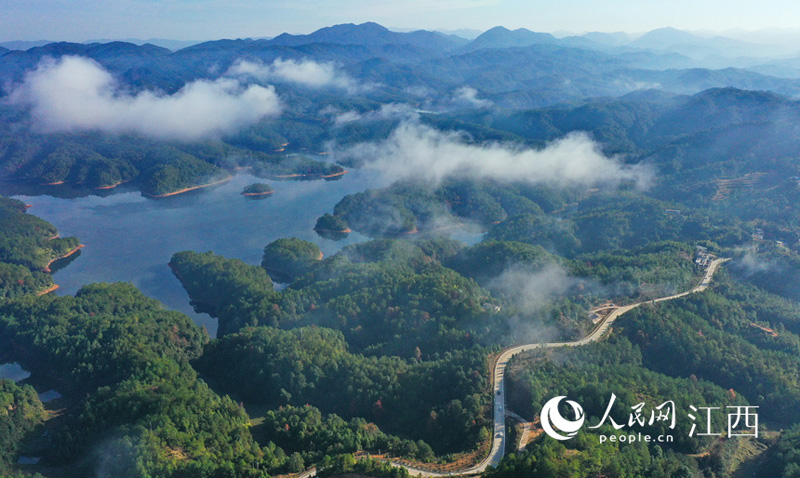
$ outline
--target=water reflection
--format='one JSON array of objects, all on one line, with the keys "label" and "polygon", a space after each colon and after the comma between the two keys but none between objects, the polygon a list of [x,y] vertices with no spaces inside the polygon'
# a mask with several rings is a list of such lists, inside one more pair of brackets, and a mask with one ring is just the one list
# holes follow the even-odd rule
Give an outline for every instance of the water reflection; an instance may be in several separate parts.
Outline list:
[{"label": "water reflection", "polygon": [[[0,194],[12,196],[34,206],[28,211],[56,225],[62,237],[75,236],[86,246],[77,257],[64,261],[54,273],[59,295],[72,295],[83,285],[98,282],[131,282],[149,296],[157,299],[170,308],[185,313],[215,336],[217,327],[216,320],[205,314],[194,311],[184,290],[167,265],[172,255],[182,250],[209,251],[252,264],[260,264],[264,246],[281,237],[295,237],[316,243],[327,258],[349,244],[369,239],[355,231],[345,235],[319,235],[313,229],[318,218],[325,213],[331,213],[336,203],[346,195],[388,185],[375,171],[353,170],[334,181],[269,181],[275,192],[266,201],[255,201],[240,194],[244,186],[265,180],[241,173],[224,184],[162,199],[150,199],[135,191],[122,189],[109,191],[107,196],[70,194],[54,197],[50,186],[45,193],[25,191],[6,183],[0,185]],[[478,242],[480,233],[454,230],[455,237],[467,243]]]},{"label": "water reflection", "polygon": [[4,379],[11,380],[17,382],[24,380],[29,377],[30,377],[31,373],[23,369],[19,363],[12,363],[0,364],[0,379]]},{"label": "water reflection", "polygon": [[39,399],[42,403],[46,403],[62,398],[62,395],[58,392],[54,390],[48,390],[38,395]]},{"label": "water reflection", "polygon": [[264,246],[280,237],[297,237],[318,244],[327,257],[346,245],[367,240],[365,236],[353,232],[345,238],[322,238],[313,231],[317,218],[328,211],[345,195],[384,185],[375,172],[356,170],[335,181],[270,181],[275,193],[265,201],[254,201],[240,194],[245,185],[264,180],[245,174],[238,175],[228,182],[214,187],[156,200],[144,197],[139,192],[121,190],[107,196],[70,194],[54,197],[49,189],[26,191],[8,184],[0,184],[0,194],[10,195],[34,206],[28,211],[56,225],[62,237],[77,236],[85,246],[80,256],[65,263],[54,273],[59,295],[73,294],[83,285],[96,282],[132,282],[147,295],[157,299],[172,309],[184,312],[215,335],[217,322],[208,315],[194,312],[185,292],[166,264],[174,253],[182,250],[211,251],[252,264],[259,264]]}]

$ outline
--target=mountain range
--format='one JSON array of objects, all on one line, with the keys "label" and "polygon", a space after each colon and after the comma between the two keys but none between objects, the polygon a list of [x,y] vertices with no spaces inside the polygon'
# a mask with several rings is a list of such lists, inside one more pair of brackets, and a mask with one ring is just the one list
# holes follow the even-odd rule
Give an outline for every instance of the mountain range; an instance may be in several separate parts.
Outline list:
[{"label": "mountain range", "polygon": [[[174,92],[191,80],[216,78],[238,60],[270,63],[278,59],[307,59],[322,63],[334,63],[341,73],[351,76],[354,81],[383,86],[365,94],[382,101],[389,97],[405,102],[426,98],[442,108],[457,88],[468,86],[476,90],[478,96],[504,108],[532,108],[602,96],[620,96],[636,90],[654,88],[682,94],[692,94],[709,88],[726,87],[774,91],[786,95],[800,94],[800,59],[741,59],[764,49],[761,45],[720,37],[704,38],[694,34],[669,28],[656,30],[637,37],[623,33],[595,33],[558,38],[550,34],[521,29],[493,28],[470,40],[455,35],[422,30],[399,33],[372,22],[360,24],[344,24],[323,28],[309,34],[296,35],[285,33],[273,38],[216,40],[194,44],[175,51],[149,43],[115,42],[75,43],[59,42],[33,46],[25,50],[0,50],[0,84],[15,84],[43,58],[76,55],[89,57],[110,71],[124,83],[134,88],[147,88]],[[744,61],[750,68],[733,68]]]}]

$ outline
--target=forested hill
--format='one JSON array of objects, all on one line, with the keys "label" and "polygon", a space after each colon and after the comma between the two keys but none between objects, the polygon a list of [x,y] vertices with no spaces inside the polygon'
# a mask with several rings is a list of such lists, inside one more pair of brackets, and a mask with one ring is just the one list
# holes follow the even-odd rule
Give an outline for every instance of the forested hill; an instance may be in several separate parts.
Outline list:
[{"label": "forested hill", "polygon": [[[692,95],[711,88],[766,90],[790,96],[800,93],[800,80],[733,68],[706,69],[700,61],[658,48],[626,40],[624,46],[609,47],[594,36],[559,38],[525,30],[492,29],[471,42],[427,30],[399,34],[374,23],[336,25],[305,35],[284,34],[272,39],[217,40],[194,45],[175,52],[160,47],[119,42],[83,44],[60,42],[0,53],[0,95],[11,101],[0,104],[0,178],[36,185],[61,185],[95,194],[126,183],[155,198],[216,183],[245,168],[264,178],[323,178],[343,173],[342,167],[312,158],[335,144],[351,144],[385,135],[398,120],[397,111],[428,111],[427,121],[439,128],[468,131],[477,140],[544,141],[571,130],[591,130],[609,152],[629,152],[645,143],[651,148],[672,138],[729,126],[747,118],[760,123],[771,110],[769,103],[761,103],[763,115],[749,116],[758,105],[741,96],[723,113],[706,119],[664,110],[671,94]],[[87,61],[74,73],[90,71],[107,83],[108,97],[87,83],[86,97],[97,103],[79,124],[65,124],[66,112],[48,120],[46,113],[71,104],[52,92],[62,87],[52,83],[69,77],[52,74],[64,67],[63,60],[77,58]],[[133,118],[120,117],[120,104],[184,98],[183,111],[203,88],[218,89],[217,119],[234,116],[200,135],[184,123],[215,124],[205,112],[190,121],[177,111],[151,118],[138,117],[146,108],[137,109]],[[236,99],[252,86],[260,87],[260,99],[270,95],[271,106],[261,115],[236,110]],[[695,103],[682,105],[685,111],[716,107],[721,98],[698,98]],[[558,105],[584,103],[587,98],[621,98],[621,102],[590,103],[569,111]],[[466,112],[447,119],[431,113]],[[646,88],[669,92],[646,96]],[[147,126],[172,116],[170,124]],[[112,111],[118,114],[98,119],[91,117]],[[371,118],[367,125],[349,118]],[[713,124],[728,116],[730,125]]]},{"label": "forested hill", "polygon": [[50,267],[56,260],[76,254],[80,246],[78,239],[73,237],[60,238],[55,227],[34,215],[27,213],[28,206],[20,201],[0,196],[0,300],[30,294],[40,294],[53,289],[54,285],[50,271]]},{"label": "forested hill", "polygon": [[[523,111],[473,110],[421,118],[440,128],[471,132],[473,139],[482,132],[493,131],[493,137],[476,140],[474,144],[507,144],[504,133],[539,146],[574,132],[587,132],[607,154],[617,155],[623,163],[646,165],[654,174],[646,189],[620,192],[614,188],[591,192],[580,188],[558,188],[544,183],[532,185],[523,180],[512,182],[451,176],[438,183],[401,180],[386,188],[374,189],[344,197],[332,211],[340,226],[377,236],[436,230],[444,222],[477,223],[489,230],[489,237],[533,242],[566,256],[616,247],[638,246],[653,240],[677,239],[710,240],[727,245],[740,244],[758,230],[768,231],[766,236],[792,246],[800,240],[800,225],[797,221],[798,176],[797,152],[800,148],[797,126],[800,115],[800,104],[794,99],[768,92],[724,88],[708,90],[688,97],[651,91],[614,99],[588,101],[584,104]],[[464,125],[479,125],[484,130],[472,129]]]},{"label": "forested hill", "polygon": [[[165,197],[218,184],[243,171],[270,184],[250,179],[243,195],[270,195],[277,180],[318,180],[287,187],[268,202],[234,199],[257,214],[241,217],[196,215],[193,219],[224,232],[247,219],[255,232],[231,249],[251,262],[220,254],[220,241],[170,242],[172,258],[129,280],[139,285],[156,277],[182,286],[192,307],[218,321],[218,337],[126,283],[88,283],[73,296],[54,296],[52,272],[66,256],[80,261],[78,238],[65,238],[18,199],[0,198],[0,371],[27,371],[21,381],[0,380],[0,476],[182,478],[295,476],[315,466],[320,476],[408,477],[408,470],[388,465],[386,459],[454,475],[486,458],[506,410],[526,423],[504,428],[504,458],[487,478],[562,477],[730,478],[797,475],[800,428],[800,175],[800,75],[791,76],[791,59],[766,65],[783,76],[767,76],[754,60],[725,56],[730,50],[760,54],[758,45],[666,29],[639,36],[597,33],[563,38],[523,29],[494,28],[470,41],[433,31],[398,32],[370,23],[337,25],[308,34],[205,42],[176,51],[133,43],[55,43],[0,52],[0,178],[22,194],[70,197],[92,194],[97,209],[115,201],[177,219],[184,206]],[[760,407],[760,438],[691,436],[690,407]],[[557,441],[540,432],[539,412],[551,398],[565,396],[582,404],[587,424],[609,417],[630,427],[585,427],[571,440]],[[510,346],[568,342],[574,347],[537,348],[511,358],[496,392],[493,388],[495,358]],[[669,402],[681,410],[672,428],[664,420],[634,423],[628,411]],[[674,441],[622,443],[629,433],[675,436]],[[280,208],[298,224],[276,224],[275,208]],[[135,254],[154,254],[154,245],[137,241]],[[709,264],[723,264],[701,288]],[[125,202],[132,190],[152,199]],[[291,189],[301,201],[280,202]]]},{"label": "forested hill", "polygon": [[[340,63],[350,75],[363,82],[381,82],[383,93],[375,91],[372,95],[385,95],[386,89],[394,95],[406,95],[404,87],[426,88],[441,94],[467,84],[490,96],[492,100],[507,107],[541,106],[566,100],[605,95],[619,95],[648,84],[684,93],[720,86],[773,90],[783,93],[797,92],[799,84],[794,80],[768,76],[748,70],[722,67],[738,66],[733,58],[714,64],[669,51],[670,45],[660,48],[633,43],[626,48],[608,47],[589,37],[557,39],[551,35],[521,30],[492,29],[469,43],[459,37],[421,30],[407,33],[393,32],[374,23],[346,24],[324,28],[307,35],[282,34],[272,39],[219,40],[197,44],[175,52],[148,44],[139,46],[123,42],[81,44],[61,42],[6,52],[0,56],[0,79],[19,81],[25,71],[36,66],[42,58],[78,55],[93,59],[136,88],[159,88],[172,93],[191,80],[223,72],[239,58],[269,63],[277,59],[312,58],[317,61]],[[694,38],[697,52],[714,40]],[[510,75],[498,75],[497,71],[508,71]]]}]

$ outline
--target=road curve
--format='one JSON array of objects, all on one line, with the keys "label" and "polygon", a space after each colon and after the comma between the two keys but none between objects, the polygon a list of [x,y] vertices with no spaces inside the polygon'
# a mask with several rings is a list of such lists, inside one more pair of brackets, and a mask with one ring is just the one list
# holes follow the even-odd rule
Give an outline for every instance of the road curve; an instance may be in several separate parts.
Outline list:
[{"label": "road curve", "polygon": [[[430,471],[415,467],[394,462],[390,462],[393,466],[406,468],[412,476],[427,478],[475,475],[483,473],[489,466],[496,467],[505,454],[506,442],[505,417],[507,413],[505,409],[505,372],[510,359],[519,353],[543,348],[573,347],[585,345],[599,340],[605,334],[616,319],[638,306],[648,303],[656,303],[675,299],[706,290],[709,286],[715,273],[721,264],[729,260],[729,258],[719,258],[712,261],[709,265],[700,284],[689,291],[652,300],[644,301],[624,306],[618,307],[608,315],[586,336],[576,341],[569,342],[537,343],[528,344],[511,347],[502,351],[495,361],[493,372],[493,435],[491,449],[486,458],[476,465],[457,471],[443,473]],[[304,478],[315,475],[305,475]]]}]

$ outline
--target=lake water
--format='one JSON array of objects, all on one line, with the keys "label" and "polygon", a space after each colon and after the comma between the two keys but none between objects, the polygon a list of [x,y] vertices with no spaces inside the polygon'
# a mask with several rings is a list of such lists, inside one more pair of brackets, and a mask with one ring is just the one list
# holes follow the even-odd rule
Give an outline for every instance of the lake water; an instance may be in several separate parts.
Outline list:
[{"label": "lake water", "polygon": [[39,399],[42,403],[46,403],[62,398],[62,395],[58,392],[54,390],[49,390],[42,393],[38,394]]},{"label": "lake water", "polygon": [[131,282],[149,296],[159,300],[169,308],[183,312],[208,329],[212,336],[216,333],[216,319],[193,311],[186,293],[167,265],[172,255],[181,250],[209,251],[252,264],[260,264],[264,245],[283,237],[298,237],[318,244],[326,256],[336,252],[346,245],[366,240],[365,236],[353,232],[340,241],[322,238],[312,230],[317,218],[327,212],[332,212],[334,205],[345,195],[384,185],[373,171],[355,170],[336,181],[269,181],[275,191],[275,195],[257,199],[241,196],[242,189],[249,184],[264,181],[243,173],[224,184],[162,199],[149,199],[134,191],[116,192],[106,197],[91,195],[74,198],[63,198],[46,195],[35,196],[10,192],[11,196],[33,206],[29,211],[55,225],[62,237],[77,236],[86,247],[70,259],[68,265],[54,270],[54,280],[60,286],[57,295],[73,294],[83,285],[96,282]]},{"label": "lake water", "polygon": [[5,379],[13,381],[18,382],[27,378],[31,375],[31,373],[23,369],[19,363],[13,362],[15,363],[10,363],[0,364],[0,379]]},{"label": "lake water", "polygon": [[[107,196],[55,197],[51,194],[66,196],[69,190],[52,187],[32,193],[0,184],[0,194],[17,198],[33,206],[29,211],[55,225],[62,237],[77,236],[85,247],[78,253],[54,267],[54,280],[60,287],[56,293],[60,295],[73,295],[82,285],[98,282],[131,282],[147,295],[160,301],[168,308],[186,313],[215,336],[217,327],[216,319],[193,311],[186,293],[167,265],[173,254],[182,250],[209,251],[252,264],[260,264],[264,246],[281,237],[297,237],[318,244],[327,257],[346,245],[367,240],[365,236],[354,232],[339,241],[322,238],[313,231],[317,218],[327,212],[332,212],[334,205],[346,195],[388,185],[374,171],[355,170],[334,181],[268,181],[276,191],[272,196],[256,199],[241,196],[242,189],[251,183],[264,181],[246,174],[240,174],[224,184],[162,199],[150,199],[135,191],[113,191]],[[480,240],[480,234],[455,229],[448,232],[454,238],[471,244]]]}]

